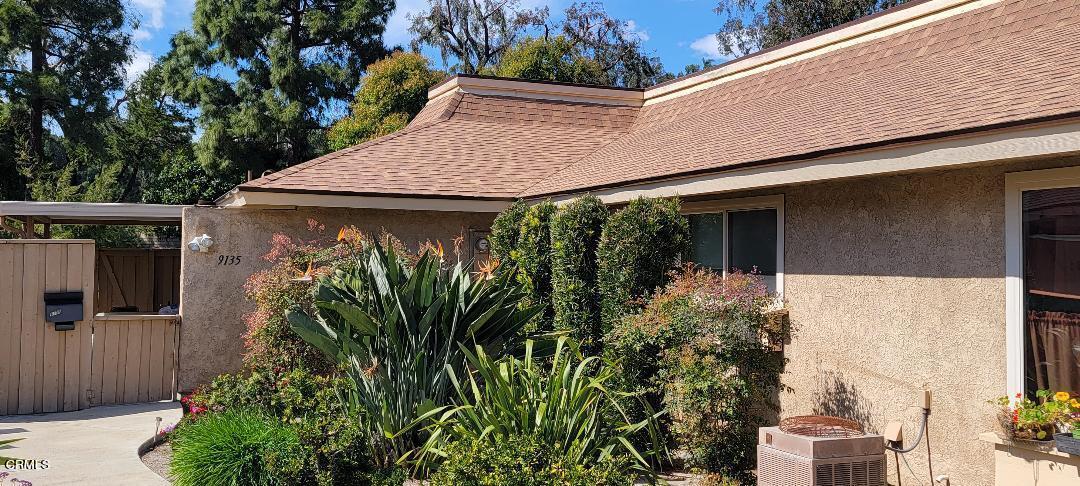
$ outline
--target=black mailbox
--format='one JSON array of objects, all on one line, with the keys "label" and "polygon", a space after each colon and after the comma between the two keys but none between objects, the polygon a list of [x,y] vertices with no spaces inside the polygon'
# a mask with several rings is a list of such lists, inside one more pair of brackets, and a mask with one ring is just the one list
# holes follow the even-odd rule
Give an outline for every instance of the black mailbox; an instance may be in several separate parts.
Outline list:
[{"label": "black mailbox", "polygon": [[74,321],[79,321],[84,319],[83,303],[83,293],[79,290],[74,292],[47,292],[44,294],[45,312],[45,321],[54,323],[56,331],[65,331],[74,329]]}]

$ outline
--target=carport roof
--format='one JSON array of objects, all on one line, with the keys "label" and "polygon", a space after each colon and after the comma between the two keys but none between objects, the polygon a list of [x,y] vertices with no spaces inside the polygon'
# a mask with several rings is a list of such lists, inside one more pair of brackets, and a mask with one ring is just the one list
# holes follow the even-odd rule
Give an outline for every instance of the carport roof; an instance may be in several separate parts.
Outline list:
[{"label": "carport roof", "polygon": [[40,223],[63,224],[110,224],[114,225],[133,224],[166,225],[177,225],[181,223],[183,206],[177,205],[126,203],[43,202],[33,201],[0,201],[0,219],[7,217],[22,221],[29,217]]}]

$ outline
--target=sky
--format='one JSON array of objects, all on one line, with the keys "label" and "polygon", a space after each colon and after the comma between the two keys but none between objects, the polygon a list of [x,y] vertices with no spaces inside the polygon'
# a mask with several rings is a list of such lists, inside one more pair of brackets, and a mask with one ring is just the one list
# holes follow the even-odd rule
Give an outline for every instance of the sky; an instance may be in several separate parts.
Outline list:
[{"label": "sky", "polygon": [[[700,64],[704,58],[721,60],[714,35],[721,23],[718,15],[713,12],[716,0],[607,0],[602,2],[610,15],[626,21],[639,35],[647,52],[659,56],[668,71],[678,73],[688,64]],[[169,49],[169,39],[177,32],[190,28],[195,0],[131,0],[140,16],[139,26],[133,33],[136,49],[127,70],[129,80],[134,79]],[[398,0],[396,10],[389,21],[383,40],[389,46],[408,46],[409,40],[407,13],[419,11],[427,5],[427,0]],[[570,4],[573,0],[522,0],[523,7],[548,6],[554,15]],[[437,52],[425,52],[439,68],[443,67]]]}]

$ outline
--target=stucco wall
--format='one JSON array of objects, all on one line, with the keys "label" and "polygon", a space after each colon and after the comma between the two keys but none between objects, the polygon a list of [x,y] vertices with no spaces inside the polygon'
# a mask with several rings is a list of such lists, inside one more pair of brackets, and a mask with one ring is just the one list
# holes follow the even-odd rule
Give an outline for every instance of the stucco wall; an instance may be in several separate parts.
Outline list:
[{"label": "stucco wall", "polygon": [[[920,415],[920,390],[927,388],[935,392],[930,427],[934,474],[951,476],[953,485],[993,485],[993,447],[978,440],[978,433],[994,429],[994,408],[985,402],[1006,393],[1006,365],[1004,254],[1004,172],[1064,165],[1080,165],[1080,161],[1057,160],[873,178],[791,187],[769,192],[785,194],[785,295],[797,333],[785,352],[790,360],[784,380],[794,390],[781,396],[783,416],[816,413],[845,416],[861,421],[879,433],[891,419],[905,421],[905,437],[914,438]],[[906,457],[921,484],[930,484],[924,445]],[[905,466],[901,466],[905,484],[917,484]],[[889,478],[896,478],[890,453]]]},{"label": "stucco wall", "polygon": [[[277,232],[296,238],[333,240],[342,225],[356,225],[361,231],[377,234],[386,229],[412,248],[427,240],[441,240],[449,250],[455,237],[463,234],[467,243],[470,229],[488,230],[495,215],[488,213],[471,213],[330,208],[256,209],[194,207],[183,210],[183,242],[206,232],[215,242],[208,253],[197,253],[184,249],[182,253],[181,276],[181,333],[179,386],[181,390],[189,390],[210,380],[218,374],[237,370],[241,365],[244,325],[242,316],[252,310],[252,304],[245,299],[243,285],[248,276],[270,265],[261,257],[268,251],[270,238]],[[240,256],[240,263],[235,265],[219,265],[219,256]],[[309,230],[309,219],[325,226],[323,234]],[[462,256],[467,259],[470,249],[465,247]]]}]

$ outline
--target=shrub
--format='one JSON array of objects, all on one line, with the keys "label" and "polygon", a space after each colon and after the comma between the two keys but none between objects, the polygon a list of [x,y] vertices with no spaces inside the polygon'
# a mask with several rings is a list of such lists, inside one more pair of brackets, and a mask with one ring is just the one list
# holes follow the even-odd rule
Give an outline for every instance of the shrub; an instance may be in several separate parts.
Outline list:
[{"label": "shrub", "polygon": [[502,268],[513,269],[517,267],[517,261],[513,258],[512,253],[517,247],[521,230],[521,225],[529,206],[523,200],[517,200],[497,216],[493,222],[489,239],[492,256],[501,262]]},{"label": "shrub", "polygon": [[650,199],[640,198],[632,201],[624,208],[612,215],[604,225],[598,249],[598,284],[601,297],[601,319],[604,332],[608,332],[625,315],[640,309],[642,300],[668,282],[670,273],[689,255],[689,226],[685,217],[680,214],[679,203],[676,199]]},{"label": "shrub", "polygon": [[452,443],[446,450],[447,455],[455,459],[446,461],[430,479],[431,486],[544,486],[557,484],[571,486],[621,486],[631,484],[637,476],[632,467],[632,460],[626,456],[605,459],[591,464],[574,464],[553,451],[549,444],[530,436],[510,436],[495,444],[490,441],[478,438],[467,439]]},{"label": "shrub", "polygon": [[371,470],[367,433],[348,414],[337,395],[348,386],[343,378],[314,375],[301,369],[296,369],[277,373],[268,370],[251,372],[247,375],[220,375],[210,385],[200,389],[188,399],[189,404],[215,412],[254,410],[294,429],[307,455],[298,465],[304,470],[292,472],[294,476],[314,477],[319,484],[353,484],[352,478],[360,477]]},{"label": "shrub", "polygon": [[621,357],[619,377],[621,388],[646,395],[653,407],[666,407],[670,417],[669,427],[663,431],[688,460],[692,467],[734,478],[750,480],[749,471],[754,465],[757,428],[765,424],[765,414],[779,410],[774,397],[783,388],[780,379],[785,361],[781,354],[772,351],[770,343],[784,339],[786,330],[771,325],[769,316],[776,303],[761,278],[754,275],[732,273],[724,277],[710,271],[687,266],[667,287],[657,293],[640,314],[626,318],[608,335],[606,352]]},{"label": "shrub", "polygon": [[526,327],[526,332],[548,331],[552,329],[553,310],[552,305],[551,232],[551,221],[556,211],[555,205],[550,200],[528,207],[521,223],[517,247],[511,253],[511,258],[518,263],[520,270],[517,274],[518,280],[528,294],[528,305],[539,306],[543,309],[537,320]]},{"label": "shrub", "polygon": [[446,269],[439,254],[426,249],[412,266],[401,259],[393,248],[376,243],[366,246],[362,256],[353,264],[317,281],[314,313],[295,306],[287,315],[294,331],[304,339],[343,365],[350,383],[345,396],[350,412],[372,435],[372,456],[377,466],[385,468],[407,458],[406,453],[423,443],[424,433],[417,427],[425,418],[439,412],[438,405],[448,403],[453,388],[447,374],[465,368],[466,356],[459,344],[480,345],[499,355],[506,351],[526,323],[536,316],[540,309],[519,307],[526,295],[513,281],[515,275],[508,271],[491,278],[473,279],[465,262]]},{"label": "shrub", "polygon": [[539,441],[566,467],[584,466],[625,456],[632,459],[634,469],[647,474],[664,454],[659,447],[636,448],[627,440],[640,431],[657,438],[656,413],[632,424],[619,403],[619,396],[611,387],[613,370],[598,357],[582,358],[566,337],[560,337],[555,344],[553,356],[547,369],[533,354],[533,341],[527,341],[523,360],[510,355],[495,360],[479,346],[467,355],[472,371],[459,380],[459,372],[451,372],[460,407],[447,414],[423,449],[423,459],[434,460],[434,456],[456,458],[440,449],[444,436],[451,442],[483,440],[493,449],[516,437],[527,437]]},{"label": "shrub", "polygon": [[298,468],[292,463],[303,457],[299,440],[294,431],[287,426],[265,416],[248,412],[226,412],[218,414],[208,414],[175,430],[172,444],[173,454],[170,471],[175,483],[180,486],[232,485],[239,484],[263,485],[294,484],[302,482],[304,478],[288,477],[282,472]]},{"label": "shrub", "polygon": [[305,343],[292,332],[285,317],[288,309],[295,305],[310,307],[313,301],[310,284],[301,277],[318,277],[351,260],[356,247],[353,241],[342,241],[331,243],[320,241],[319,231],[325,229],[313,220],[308,223],[314,239],[306,240],[276,233],[271,240],[271,250],[262,258],[274,264],[270,268],[255,273],[249,277],[244,287],[248,298],[255,303],[256,310],[245,316],[247,330],[244,337],[246,350],[244,358],[247,368],[255,370],[289,369],[301,367],[320,373],[327,373],[333,370],[333,363],[316,349]]},{"label": "shrub", "polygon": [[600,327],[600,304],[597,286],[597,251],[604,223],[608,215],[607,207],[595,196],[585,196],[566,205],[557,212],[551,222],[551,257],[554,318],[553,327],[557,330],[571,330],[575,339],[579,341],[586,352],[597,349],[602,339]]}]

